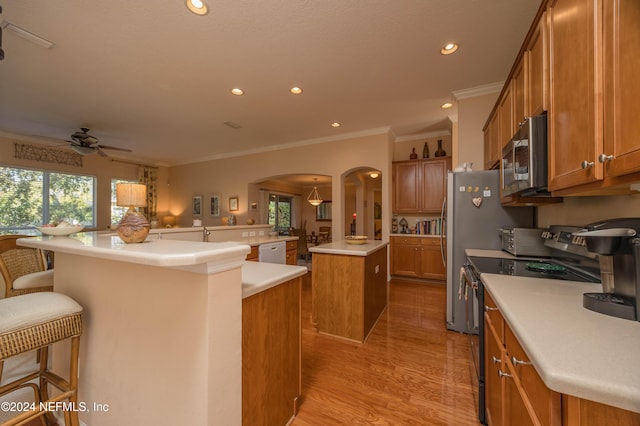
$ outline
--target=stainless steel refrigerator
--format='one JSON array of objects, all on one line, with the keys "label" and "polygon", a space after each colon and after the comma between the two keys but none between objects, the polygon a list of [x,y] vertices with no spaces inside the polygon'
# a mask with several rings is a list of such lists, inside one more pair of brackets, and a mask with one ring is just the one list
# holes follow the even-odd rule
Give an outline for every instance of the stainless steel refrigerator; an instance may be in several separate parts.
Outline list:
[{"label": "stainless steel refrigerator", "polygon": [[[467,326],[466,315],[466,305],[463,292],[459,292],[460,284],[460,270],[466,259],[465,249],[502,249],[499,228],[511,226],[530,227],[534,226],[534,207],[503,207],[500,203],[500,183],[498,170],[471,172],[448,172],[446,208],[442,215],[446,220],[447,274],[447,298],[446,320],[448,329],[471,334],[478,333],[477,326]],[[475,312],[479,312],[476,306]]]}]

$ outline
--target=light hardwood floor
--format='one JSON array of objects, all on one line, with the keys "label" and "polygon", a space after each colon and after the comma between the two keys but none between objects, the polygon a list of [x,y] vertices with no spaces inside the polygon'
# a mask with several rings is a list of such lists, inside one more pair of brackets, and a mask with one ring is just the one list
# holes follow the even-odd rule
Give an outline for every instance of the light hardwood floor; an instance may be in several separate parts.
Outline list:
[{"label": "light hardwood floor", "polygon": [[303,400],[292,426],[372,425],[477,425],[474,375],[467,335],[445,330],[445,286],[441,284],[426,284],[400,280],[391,280],[389,305],[365,343],[360,345],[317,334],[310,322],[311,302],[311,279],[309,273],[303,282],[302,388]]}]

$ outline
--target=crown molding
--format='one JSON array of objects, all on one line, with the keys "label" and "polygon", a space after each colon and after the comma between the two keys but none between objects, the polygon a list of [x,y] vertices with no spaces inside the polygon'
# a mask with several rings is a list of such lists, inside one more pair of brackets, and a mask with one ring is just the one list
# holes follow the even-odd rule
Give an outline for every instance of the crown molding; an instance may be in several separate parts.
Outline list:
[{"label": "crown molding", "polygon": [[452,93],[455,99],[458,100],[481,96],[493,93],[500,92],[504,86],[504,81],[490,84],[473,87],[471,88],[454,91]]}]

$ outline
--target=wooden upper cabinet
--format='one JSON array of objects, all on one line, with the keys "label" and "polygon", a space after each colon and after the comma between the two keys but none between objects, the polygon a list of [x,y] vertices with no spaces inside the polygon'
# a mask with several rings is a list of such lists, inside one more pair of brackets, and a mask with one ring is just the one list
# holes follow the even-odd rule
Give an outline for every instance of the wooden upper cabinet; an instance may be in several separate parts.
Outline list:
[{"label": "wooden upper cabinet", "polygon": [[[619,176],[632,172],[640,171],[640,19],[640,2],[636,0],[604,0],[604,37],[604,152],[598,152],[598,160],[604,162],[605,176]],[[600,153],[605,155],[600,159]]]},{"label": "wooden upper cabinet", "polygon": [[598,57],[596,53],[602,50],[596,32],[599,18],[596,14],[597,8],[595,3],[602,0],[554,0],[549,2],[550,80],[550,108],[548,124],[549,140],[549,189],[553,191],[599,180],[603,178],[603,166],[597,160],[602,143],[602,119],[601,84],[597,81]]},{"label": "wooden upper cabinet", "polygon": [[451,157],[443,157],[434,159],[393,162],[393,213],[440,213],[446,193],[446,183],[447,170],[451,168]]},{"label": "wooden upper cabinet", "polygon": [[512,138],[515,132],[513,108],[513,93],[512,84],[508,83],[499,102],[499,141],[497,157],[501,158],[502,149]]},{"label": "wooden upper cabinet", "polygon": [[448,162],[445,160],[436,160],[432,161],[426,161],[422,163],[422,173],[423,187],[421,207],[422,212],[440,213],[442,209],[444,199],[446,195],[446,189],[447,183],[446,179]]},{"label": "wooden upper cabinet", "polygon": [[406,213],[419,212],[420,202],[420,189],[421,185],[419,163],[416,161],[410,161],[406,162],[397,162],[393,163],[392,175],[393,185],[393,212]]},{"label": "wooden upper cabinet", "polygon": [[549,90],[548,83],[548,45],[547,14],[543,13],[540,20],[537,24],[528,43],[525,54],[527,58],[526,83],[527,88],[526,90],[527,96],[525,114],[531,116],[539,115],[548,110],[548,94]]},{"label": "wooden upper cabinet", "polygon": [[484,130],[484,169],[489,170],[494,168],[498,165],[501,158],[501,149],[499,139],[499,109],[496,109],[488,122]]},{"label": "wooden upper cabinet", "polygon": [[526,72],[528,65],[528,55],[526,51],[525,53],[515,68],[512,79],[513,101],[513,114],[512,118],[513,122],[512,124],[513,134],[517,131],[527,115],[529,115],[526,105],[527,96],[526,89]]}]

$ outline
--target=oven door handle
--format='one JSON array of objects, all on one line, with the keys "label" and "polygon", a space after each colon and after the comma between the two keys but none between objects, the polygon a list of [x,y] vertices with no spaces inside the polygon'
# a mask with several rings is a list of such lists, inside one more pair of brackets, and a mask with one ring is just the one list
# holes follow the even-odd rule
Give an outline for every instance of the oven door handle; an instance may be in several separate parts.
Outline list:
[{"label": "oven door handle", "polygon": [[465,276],[465,280],[473,289],[477,289],[478,287],[478,280],[470,264],[466,262],[463,265],[464,274]]}]

